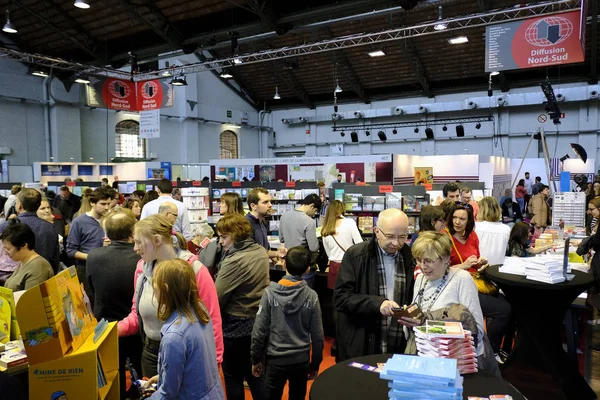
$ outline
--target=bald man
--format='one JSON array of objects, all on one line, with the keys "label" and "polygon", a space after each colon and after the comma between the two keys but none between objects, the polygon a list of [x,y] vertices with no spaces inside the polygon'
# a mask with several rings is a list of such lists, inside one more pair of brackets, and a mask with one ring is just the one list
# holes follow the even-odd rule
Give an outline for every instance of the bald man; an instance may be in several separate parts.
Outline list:
[{"label": "bald man", "polygon": [[170,223],[174,225],[177,219],[178,215],[178,210],[177,206],[173,203],[169,202],[165,202],[160,205],[160,206],[158,210],[158,214],[163,215],[168,219]]},{"label": "bald man", "polygon": [[338,351],[337,362],[365,355],[388,353],[403,353],[406,343],[401,325],[392,317],[394,308],[410,303],[412,298],[414,265],[410,248],[406,244],[408,229],[408,217],[399,209],[387,209],[380,213],[374,232],[374,237],[366,242],[359,243],[347,249],[342,261],[333,296],[334,306],[338,313],[336,329]]}]

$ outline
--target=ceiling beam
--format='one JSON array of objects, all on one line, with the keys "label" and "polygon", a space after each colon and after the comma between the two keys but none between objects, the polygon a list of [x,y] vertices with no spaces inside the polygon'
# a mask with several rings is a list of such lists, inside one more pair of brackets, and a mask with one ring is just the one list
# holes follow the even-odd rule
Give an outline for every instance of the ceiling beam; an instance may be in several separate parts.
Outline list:
[{"label": "ceiling beam", "polygon": [[480,12],[485,12],[491,9],[492,4],[492,0],[477,0],[477,4]]},{"label": "ceiling beam", "polygon": [[[59,27],[55,25],[42,15],[26,6],[19,0],[12,0],[12,3],[16,5],[24,11],[28,13],[43,23],[49,28],[57,33],[67,40],[73,43],[82,50],[99,62],[104,62],[105,60],[104,56],[105,50],[104,46],[83,29],[80,24],[71,17],[66,12],[62,12],[63,17],[68,21],[69,25],[68,27]],[[65,29],[74,29],[77,33],[77,37],[67,33]],[[55,3],[54,7],[59,7]]]},{"label": "ceiling beam", "polygon": [[308,94],[293,72],[289,70],[284,70],[282,65],[275,63],[272,70],[274,75],[279,81],[284,83],[302,102],[305,106],[311,109],[315,108],[314,103],[310,99]]},{"label": "ceiling beam", "polygon": [[267,0],[248,0],[247,2],[251,9],[260,19],[262,25],[266,28],[270,30],[275,31],[278,35],[282,35],[291,29],[291,25],[278,24],[276,20],[276,13],[272,8],[267,2]]},{"label": "ceiling beam", "polygon": [[[134,17],[147,25],[154,32],[169,45],[171,49],[181,49],[183,46],[184,37],[163,13],[161,9],[156,5],[154,1],[145,1],[140,4],[136,4],[128,0],[120,0],[120,5],[130,11]],[[143,14],[145,13],[139,12],[141,7],[148,9],[152,15],[152,19]]]},{"label": "ceiling beam", "polygon": [[592,9],[591,32],[592,43],[591,44],[591,53],[590,62],[591,66],[589,83],[594,84],[598,83],[597,61],[598,45],[598,1],[592,1],[591,4]]},{"label": "ceiling beam", "polygon": [[[370,100],[364,88],[358,75],[354,69],[352,64],[342,49],[336,52],[330,52],[329,57],[332,63],[340,65],[346,70],[345,78],[347,78],[350,82],[352,91],[357,95],[361,102],[366,104],[370,104]],[[334,35],[329,26],[324,29],[329,38],[334,37]],[[317,30],[317,40],[320,40],[319,35]]]}]

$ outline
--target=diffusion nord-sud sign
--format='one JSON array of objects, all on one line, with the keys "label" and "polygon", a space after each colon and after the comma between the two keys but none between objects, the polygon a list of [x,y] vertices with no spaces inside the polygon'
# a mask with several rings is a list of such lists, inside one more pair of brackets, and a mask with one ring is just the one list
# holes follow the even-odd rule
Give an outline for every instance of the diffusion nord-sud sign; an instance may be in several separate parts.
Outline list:
[{"label": "diffusion nord-sud sign", "polygon": [[585,28],[585,23],[581,23],[581,10],[518,21],[486,26],[486,72],[530,68],[553,65],[583,62],[585,54],[584,44]]}]

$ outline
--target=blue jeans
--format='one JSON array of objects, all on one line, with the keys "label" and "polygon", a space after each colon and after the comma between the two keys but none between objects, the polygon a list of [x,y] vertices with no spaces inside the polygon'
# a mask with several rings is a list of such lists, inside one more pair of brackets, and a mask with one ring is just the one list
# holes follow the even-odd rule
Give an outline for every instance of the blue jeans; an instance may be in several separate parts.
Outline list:
[{"label": "blue jeans", "polygon": [[314,283],[316,275],[316,270],[312,270],[312,269],[307,273],[302,276],[302,278],[305,282],[306,281],[308,287],[313,288]]},{"label": "blue jeans", "polygon": [[525,204],[525,199],[523,198],[516,198],[517,202],[519,205],[522,212],[526,211],[524,210]]}]

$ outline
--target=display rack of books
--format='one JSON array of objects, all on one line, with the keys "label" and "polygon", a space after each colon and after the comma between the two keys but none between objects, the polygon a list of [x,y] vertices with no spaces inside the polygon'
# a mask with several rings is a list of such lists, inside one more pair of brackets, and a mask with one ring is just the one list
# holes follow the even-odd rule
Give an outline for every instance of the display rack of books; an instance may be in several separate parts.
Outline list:
[{"label": "display rack of books", "polygon": [[78,182],[74,181],[70,182],[58,181],[48,181],[47,184],[47,190],[52,191],[58,195],[59,193],[60,187],[65,186],[69,187],[71,192],[76,195],[81,197],[85,189],[89,188],[94,189],[101,186],[101,182]]},{"label": "display rack of books", "polygon": [[585,225],[586,210],[587,206],[586,201],[586,194],[583,192],[556,192],[553,197],[552,212],[552,225],[557,227],[562,219],[565,225],[571,225],[577,227],[584,227]]},{"label": "display rack of books", "polygon": [[285,212],[292,211],[297,207],[299,202],[307,196],[311,194],[319,194],[319,190],[316,182],[270,182],[263,184],[263,187],[269,191],[271,198],[273,213],[268,219],[268,233],[274,235],[278,234],[279,228],[279,222],[280,218]]},{"label": "display rack of books", "polygon": [[372,228],[376,225],[379,212],[389,208],[396,208],[404,210],[409,217],[409,233],[415,232],[416,221],[422,205],[428,204],[429,200],[424,187],[416,186],[404,186],[375,183],[366,183],[365,185],[347,184],[335,184],[329,191],[330,199],[336,199],[345,203],[346,217],[354,220],[364,236],[372,234]]},{"label": "display rack of books", "polygon": [[210,189],[206,187],[186,187],[181,188],[182,200],[188,211],[188,215],[192,231],[194,235],[197,228],[201,223],[206,222],[209,215],[210,195]]},{"label": "display rack of books", "polygon": [[16,305],[16,313],[26,354],[29,362],[29,393],[31,399],[47,399],[65,397],[79,399],[118,400],[120,396],[118,369],[118,335],[116,322],[108,323],[103,320],[98,323],[92,314],[90,301],[80,285],[75,268],[71,267],[45,282],[26,291],[21,295]]},{"label": "display rack of books", "polygon": [[244,209],[247,209],[247,197],[248,193],[252,188],[261,186],[261,183],[257,181],[235,181],[233,182],[213,182],[211,185],[211,196],[210,200],[212,205],[211,209],[213,215],[219,215],[220,211],[220,197],[225,193],[231,192],[239,194],[242,198]]}]

